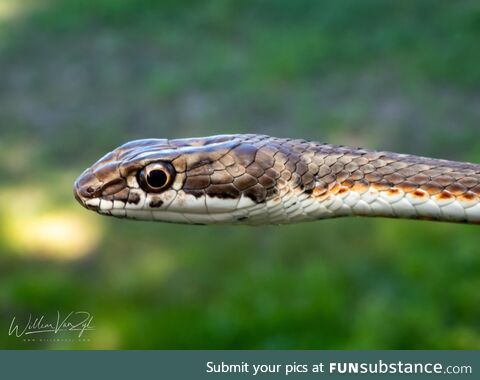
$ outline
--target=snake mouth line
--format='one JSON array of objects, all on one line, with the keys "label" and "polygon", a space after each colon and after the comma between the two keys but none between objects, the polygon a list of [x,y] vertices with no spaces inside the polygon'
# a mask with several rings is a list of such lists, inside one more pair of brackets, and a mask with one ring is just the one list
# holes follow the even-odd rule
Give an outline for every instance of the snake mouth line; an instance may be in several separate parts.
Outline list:
[{"label": "snake mouth line", "polygon": [[85,200],[81,198],[75,188],[74,193],[74,195],[77,201],[85,208],[89,210],[95,211],[97,212],[101,210],[100,205],[100,199],[96,198],[98,199],[98,205],[92,204],[91,201],[93,200]]},{"label": "snake mouth line", "polygon": [[102,209],[98,206],[91,205],[87,204],[84,204],[84,207],[87,209],[98,212],[99,211]]}]

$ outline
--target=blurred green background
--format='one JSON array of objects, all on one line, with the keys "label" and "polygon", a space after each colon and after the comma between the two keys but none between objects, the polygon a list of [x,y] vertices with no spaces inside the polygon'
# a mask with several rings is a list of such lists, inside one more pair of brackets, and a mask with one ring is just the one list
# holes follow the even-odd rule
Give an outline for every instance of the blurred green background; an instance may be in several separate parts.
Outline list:
[{"label": "blurred green background", "polygon": [[[0,0],[0,348],[156,349],[480,349],[480,229],[474,226],[379,219],[342,219],[279,227],[200,227],[137,222],[102,217],[81,208],[72,197],[72,183],[78,174],[102,155],[129,139],[152,137],[172,138],[248,132],[294,137],[453,159],[480,162],[480,5],[478,1],[320,1],[298,0],[231,1],[77,0],[50,1]],[[7,335],[12,318],[66,313],[83,309],[93,314],[95,330],[87,333],[85,341],[65,339],[29,342]]]}]

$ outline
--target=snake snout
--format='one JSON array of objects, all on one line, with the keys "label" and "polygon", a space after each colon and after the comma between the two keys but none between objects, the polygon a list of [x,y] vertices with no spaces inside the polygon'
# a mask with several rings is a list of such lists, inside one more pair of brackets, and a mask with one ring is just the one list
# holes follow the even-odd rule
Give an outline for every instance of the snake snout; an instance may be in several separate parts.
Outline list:
[{"label": "snake snout", "polygon": [[74,195],[78,202],[83,206],[87,208],[92,208],[92,206],[85,203],[90,199],[100,197],[102,192],[102,184],[93,173],[92,171],[88,169],[80,175],[75,182],[74,187]]}]

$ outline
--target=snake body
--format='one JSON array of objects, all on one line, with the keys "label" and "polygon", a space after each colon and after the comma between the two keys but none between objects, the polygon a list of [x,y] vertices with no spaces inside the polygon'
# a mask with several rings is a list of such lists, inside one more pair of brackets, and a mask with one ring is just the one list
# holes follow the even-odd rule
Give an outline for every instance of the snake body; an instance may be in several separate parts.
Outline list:
[{"label": "snake body", "polygon": [[182,139],[151,139],[131,141],[110,152],[85,171],[75,182],[74,191],[77,200],[85,207],[103,214],[126,218],[193,224],[283,224],[346,216],[371,216],[434,220],[464,223],[480,223],[480,165],[386,152],[380,152],[294,139],[276,138],[263,135],[240,134]]}]

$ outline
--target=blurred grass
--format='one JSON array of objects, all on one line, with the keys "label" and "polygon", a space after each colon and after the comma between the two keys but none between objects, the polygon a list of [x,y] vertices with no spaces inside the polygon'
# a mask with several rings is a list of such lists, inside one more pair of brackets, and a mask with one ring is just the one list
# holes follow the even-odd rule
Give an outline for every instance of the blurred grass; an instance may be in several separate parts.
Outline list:
[{"label": "blurred grass", "polygon": [[[0,248],[0,330],[7,331],[12,317],[81,309],[93,313],[96,328],[89,342],[27,343],[0,333],[0,348],[170,348],[306,348],[480,349],[480,251],[476,227],[408,221],[361,219],[332,220],[292,226],[251,228],[182,226],[111,220],[80,209],[71,195],[71,184],[80,171],[106,152],[129,139],[151,137],[179,137],[223,133],[254,132],[304,138],[479,162],[480,78],[480,8],[477,1],[353,1],[250,1],[56,0],[40,6],[32,2],[16,2],[16,12],[0,14]],[[46,247],[26,253],[10,233],[13,223],[37,220],[61,211],[77,222],[96,227],[101,238],[79,256],[60,257]]]}]

